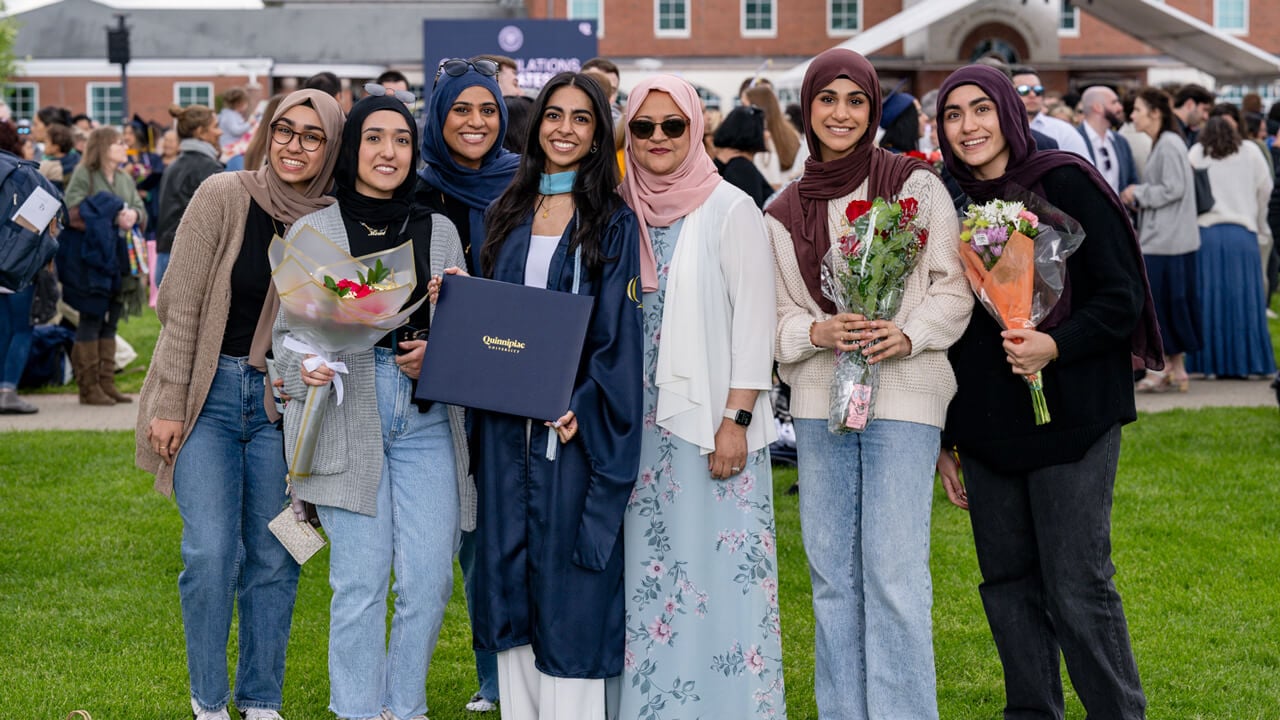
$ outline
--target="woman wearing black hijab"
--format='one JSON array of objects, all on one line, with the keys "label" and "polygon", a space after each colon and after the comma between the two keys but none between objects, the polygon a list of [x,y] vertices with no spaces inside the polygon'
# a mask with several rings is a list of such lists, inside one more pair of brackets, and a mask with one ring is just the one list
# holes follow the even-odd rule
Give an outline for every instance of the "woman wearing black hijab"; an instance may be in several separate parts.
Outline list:
[{"label": "woman wearing black hijab", "polygon": [[[387,334],[370,350],[338,356],[346,364],[344,402],[326,408],[312,475],[294,484],[295,497],[315,504],[331,543],[330,582],[333,589],[329,651],[331,709],[341,718],[416,718],[426,715],[425,677],[452,587],[452,557],[460,526],[460,500],[475,492],[467,483],[465,438],[460,408],[412,403],[413,387],[420,370],[426,340],[408,339],[399,331]],[[356,257],[413,243],[417,282],[410,303],[425,295],[430,276],[465,261],[454,225],[413,202],[418,154],[417,126],[402,102],[393,96],[373,96],[356,103],[347,120],[335,172],[338,203],[297,220],[294,232],[308,224]],[[303,355],[283,345],[289,324],[282,312],[276,320],[273,346],[287,394],[301,398],[308,387],[329,384],[335,373],[325,366],[309,371],[302,367]],[[302,415],[302,402],[289,402],[285,412],[286,449],[291,453]],[[396,598],[389,645],[386,641],[386,587],[394,569]],[[432,305],[426,302],[411,316],[410,325],[421,331],[429,326]],[[474,510],[461,524],[474,523]]]},{"label": "woman wearing black hijab", "polygon": [[[945,140],[941,148],[946,166],[973,203],[1008,197],[1020,187],[1035,193],[1080,222],[1087,238],[1067,262],[1067,289],[1051,314],[1035,329],[1001,330],[989,313],[977,310],[949,355],[960,387],[949,408],[938,466],[951,502],[969,510],[983,582],[979,590],[1005,673],[1006,717],[1062,717],[1064,704],[1059,669],[1060,650],[1075,688],[1090,718],[1142,718],[1145,705],[1122,604],[1111,576],[1110,516],[1121,437],[1120,426],[1136,419],[1131,370],[1131,354],[1158,370],[1162,348],[1136,236],[1118,199],[1091,165],[1071,153],[1037,150],[1020,100],[1007,77],[990,67],[975,65],[956,70],[940,88],[937,117]],[[1023,375],[1041,372],[1052,422],[1036,426]],[[959,480],[957,458],[964,469],[965,484]]]}]

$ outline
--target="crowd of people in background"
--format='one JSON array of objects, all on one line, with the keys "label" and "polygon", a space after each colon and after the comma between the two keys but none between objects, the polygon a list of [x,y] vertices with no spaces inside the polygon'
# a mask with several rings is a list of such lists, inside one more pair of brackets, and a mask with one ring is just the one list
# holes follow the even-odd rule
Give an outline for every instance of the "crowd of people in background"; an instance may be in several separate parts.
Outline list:
[{"label": "crowd of people in background", "polygon": [[[815,613],[815,695],[821,717],[938,716],[932,641],[929,530],[935,470],[952,502],[971,511],[987,619],[1004,667],[1007,707],[1052,718],[1062,714],[1059,652],[1091,717],[1143,718],[1145,703],[1110,559],[1110,512],[1122,425],[1136,419],[1133,392],[1187,391],[1193,378],[1246,378],[1277,372],[1267,321],[1280,263],[1274,238],[1280,227],[1280,102],[1264,115],[1260,96],[1225,104],[1203,86],[1047,88],[1037,70],[986,59],[956,71],[937,89],[886,85],[862,55],[833,49],[811,63],[796,104],[784,106],[766,77],[745,78],[732,108],[707,107],[691,83],[666,74],[635,82],[623,104],[619,67],[600,57],[532,92],[519,86],[516,62],[500,55],[444,60],[422,99],[395,70],[359,88],[321,72],[292,92],[263,97],[259,87],[227,89],[217,107],[174,105],[162,124],[134,117],[117,129],[51,106],[23,125],[0,117],[0,150],[31,160],[62,192],[70,217],[47,280],[15,293],[0,288],[0,413],[36,412],[17,394],[40,305],[64,301],[56,320],[74,327],[68,356],[83,405],[133,402],[115,387],[119,326],[157,286],[161,331],[141,395],[136,457],[183,516],[181,600],[194,717],[228,720],[230,702],[249,720],[280,720],[285,655],[299,567],[266,528],[285,503],[313,504],[330,540],[329,709],[351,720],[424,720],[428,711],[425,682],[459,556],[474,640],[477,688],[465,707],[521,720],[645,718],[672,704],[698,717],[785,717],[770,447],[780,436],[769,391],[785,386]],[[284,483],[302,408],[290,399],[281,416],[262,394],[270,354],[287,400],[333,382],[335,371],[297,348],[271,283],[266,247],[306,224],[357,256],[413,242],[423,304],[409,324],[427,330],[444,274],[469,275],[596,297],[571,408],[552,423],[413,400],[426,336],[388,336],[368,351],[343,355],[347,402],[330,409],[314,473],[291,488]],[[958,208],[1026,190],[1079,220],[1087,239],[1068,263],[1070,290],[1038,330],[1005,330],[975,305],[959,255]],[[930,239],[893,319],[842,313],[823,292],[821,264],[851,204],[875,198],[917,198]],[[835,357],[861,351],[882,370],[872,426],[840,436],[826,427]],[[1023,375],[1050,376],[1055,419],[1047,430],[1029,421]],[[227,670],[227,642],[237,607],[240,639],[234,691]],[[1080,536],[1094,537],[1091,554],[1073,552]],[[397,595],[388,631],[388,587]]]}]

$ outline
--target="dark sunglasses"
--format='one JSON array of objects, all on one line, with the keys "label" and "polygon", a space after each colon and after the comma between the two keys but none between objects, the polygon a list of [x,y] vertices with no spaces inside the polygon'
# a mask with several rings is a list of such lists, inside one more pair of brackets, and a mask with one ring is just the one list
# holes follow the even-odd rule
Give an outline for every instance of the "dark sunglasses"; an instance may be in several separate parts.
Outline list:
[{"label": "dark sunglasses", "polygon": [[682,118],[668,118],[658,123],[648,120],[639,119],[633,120],[628,124],[628,129],[636,139],[646,140],[652,137],[656,128],[660,126],[665,136],[670,139],[679,138],[684,134],[688,126],[688,122]]},{"label": "dark sunglasses", "polygon": [[459,77],[466,73],[469,68],[486,77],[495,77],[501,67],[494,61],[483,59],[476,60],[450,59],[442,62],[438,68],[433,84],[433,90],[443,73],[453,77]]},{"label": "dark sunglasses", "polygon": [[411,104],[416,101],[417,97],[408,91],[400,90],[393,90],[379,84],[373,82],[364,84],[363,88],[366,95],[378,97],[389,95],[393,96],[398,100],[406,104]]},{"label": "dark sunglasses", "polygon": [[1043,96],[1044,92],[1044,85],[1026,85],[1024,84],[1016,86],[1016,90],[1019,95],[1024,97],[1032,93],[1038,96]]}]

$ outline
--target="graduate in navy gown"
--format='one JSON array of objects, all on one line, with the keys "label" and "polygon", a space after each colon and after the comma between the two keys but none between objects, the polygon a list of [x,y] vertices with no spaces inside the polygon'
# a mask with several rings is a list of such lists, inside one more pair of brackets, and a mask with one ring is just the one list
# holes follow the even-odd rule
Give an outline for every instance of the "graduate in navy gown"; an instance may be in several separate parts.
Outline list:
[{"label": "graduate in navy gown", "polygon": [[571,402],[557,424],[479,410],[473,414],[472,451],[478,490],[477,553],[472,614],[475,648],[498,653],[500,696],[504,717],[604,719],[604,678],[621,674],[624,644],[622,521],[638,470],[642,425],[642,318],[637,292],[639,269],[639,230],[634,214],[619,199],[611,116],[602,91],[589,76],[562,72],[545,85],[536,102],[526,149],[513,183],[488,211],[480,269],[489,278],[595,297]]}]

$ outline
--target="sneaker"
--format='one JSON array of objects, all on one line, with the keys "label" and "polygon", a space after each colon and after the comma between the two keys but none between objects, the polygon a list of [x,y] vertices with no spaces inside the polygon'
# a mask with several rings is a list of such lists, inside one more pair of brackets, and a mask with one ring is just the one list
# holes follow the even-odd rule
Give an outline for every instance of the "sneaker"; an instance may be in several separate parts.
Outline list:
[{"label": "sneaker", "polygon": [[1270,308],[1266,308],[1266,317],[1271,320],[1280,319],[1280,315],[1278,315],[1275,311]]},{"label": "sneaker", "polygon": [[31,414],[39,412],[37,407],[21,399],[15,390],[10,388],[0,389],[0,414]]},{"label": "sneaker", "polygon": [[478,713],[484,713],[491,712],[497,709],[497,702],[485,698],[477,691],[471,698],[464,708],[468,711]]},{"label": "sneaker", "polygon": [[276,710],[257,708],[253,708],[242,711],[242,720],[284,720]]},{"label": "sneaker", "polygon": [[206,710],[201,708],[194,698],[191,698],[191,706],[194,720],[230,720],[229,714],[225,706],[217,710]]}]

